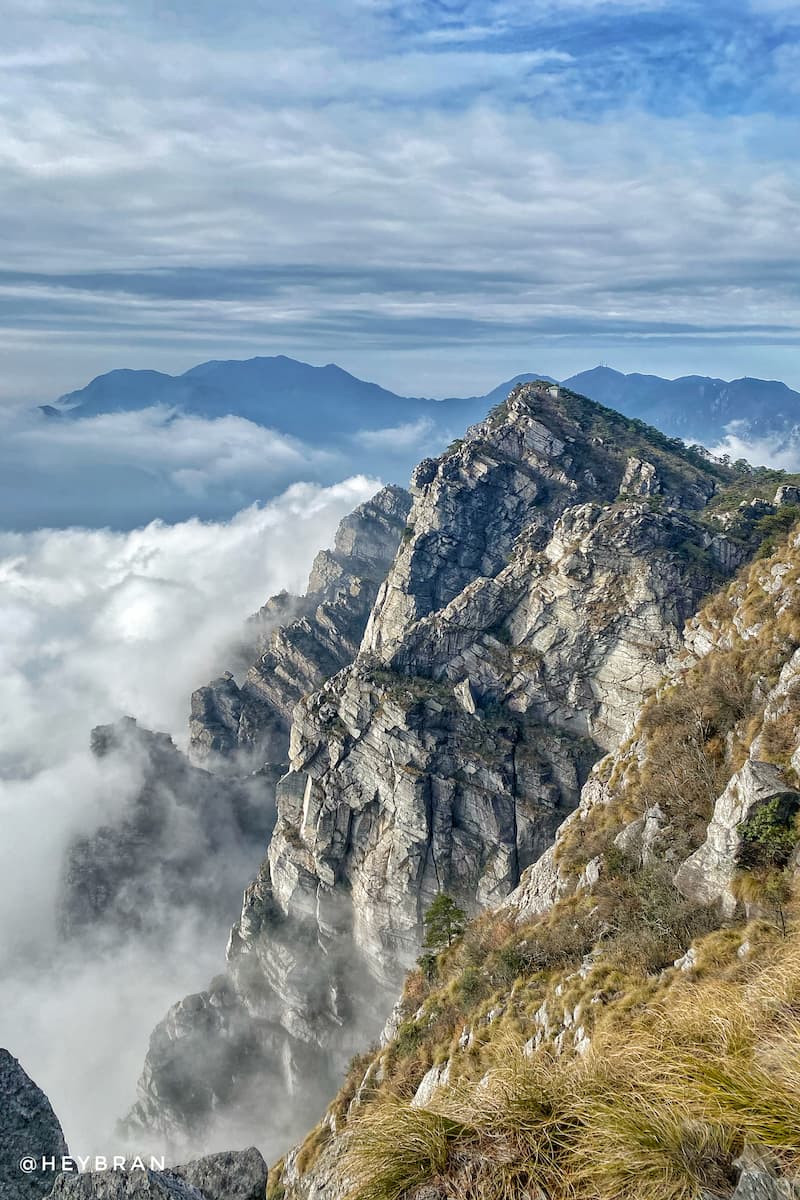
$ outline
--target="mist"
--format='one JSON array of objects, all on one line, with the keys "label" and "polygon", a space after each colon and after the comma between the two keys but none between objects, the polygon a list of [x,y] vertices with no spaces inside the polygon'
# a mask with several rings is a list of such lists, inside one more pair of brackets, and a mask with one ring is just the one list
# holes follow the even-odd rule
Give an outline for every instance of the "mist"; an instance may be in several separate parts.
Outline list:
[{"label": "mist", "polygon": [[378,489],[376,482],[360,475],[328,487],[298,482],[265,506],[251,506],[225,522],[153,523],[125,534],[80,528],[0,534],[0,818],[4,834],[0,848],[0,1039],[50,1097],[74,1154],[123,1153],[114,1142],[113,1126],[132,1103],[152,1028],[176,999],[202,988],[223,968],[226,931],[237,914],[240,895],[266,849],[257,837],[238,837],[223,811],[209,836],[207,809],[192,811],[178,785],[163,786],[158,794],[168,842],[188,861],[214,862],[212,906],[197,904],[190,888],[181,888],[181,904],[168,903],[170,879],[153,891],[146,930],[133,926],[121,937],[62,940],[64,863],[67,849],[77,840],[124,819],[148,772],[147,758],[129,748],[99,757],[89,749],[90,728],[131,714],[143,728],[164,731],[184,747],[190,693],[234,661],[241,648],[245,618],[278,590],[302,591],[315,552],[330,543],[339,520]]},{"label": "mist", "polygon": [[733,461],[744,459],[754,466],[765,466],[790,472],[800,471],[800,435],[795,428],[787,435],[775,435],[759,436],[752,433],[743,422],[733,422],[725,428],[724,435],[717,444],[708,447],[712,454],[716,456],[728,455]]}]

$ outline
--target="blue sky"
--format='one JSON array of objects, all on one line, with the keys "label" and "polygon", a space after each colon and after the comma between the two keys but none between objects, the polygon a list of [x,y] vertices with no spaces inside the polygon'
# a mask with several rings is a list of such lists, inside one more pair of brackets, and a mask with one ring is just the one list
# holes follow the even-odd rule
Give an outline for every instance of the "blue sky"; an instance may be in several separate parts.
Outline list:
[{"label": "blue sky", "polygon": [[800,11],[779,0],[705,4],[655,0],[512,0],[237,2],[0,0],[5,40],[0,56],[0,219],[4,233],[0,263],[1,398],[6,402],[54,397],[115,366],[150,366],[178,372],[205,358],[282,352],[319,363],[333,361],[402,392],[440,395],[481,391],[524,369],[564,375],[603,361],[624,370],[780,377],[800,387],[799,201]]}]

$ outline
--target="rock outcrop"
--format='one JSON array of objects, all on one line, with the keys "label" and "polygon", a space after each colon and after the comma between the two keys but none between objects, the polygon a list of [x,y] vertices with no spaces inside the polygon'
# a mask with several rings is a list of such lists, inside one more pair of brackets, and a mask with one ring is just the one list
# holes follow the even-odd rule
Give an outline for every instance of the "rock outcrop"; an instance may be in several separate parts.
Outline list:
[{"label": "rock outcrop", "polygon": [[791,815],[800,808],[800,793],[789,787],[782,771],[773,764],[750,759],[732,778],[716,803],[703,845],[681,865],[675,876],[675,884],[687,897],[704,904],[719,902],[726,917],[733,917],[738,902],[730,889],[737,868],[739,851],[742,843],[740,828],[759,807],[776,799],[786,805]]},{"label": "rock outcrop", "polygon": [[[414,501],[394,561],[379,587],[355,661],[323,681],[306,670],[298,645],[318,631],[307,615],[274,639],[247,686],[280,722],[296,698],[283,674],[316,687],[294,705],[287,773],[277,787],[278,817],[265,863],[249,888],[230,938],[227,975],[202,994],[176,1006],[154,1033],[131,1128],[197,1135],[232,1104],[276,1089],[290,1097],[286,1129],[304,1127],[349,1056],[380,1031],[403,972],[418,954],[422,916],[438,890],[448,890],[472,913],[501,902],[547,850],[563,818],[575,807],[595,759],[621,742],[646,692],[681,648],[681,626],[736,559],[735,551],[699,517],[720,476],[708,462],[561,388],[526,384],[439,459],[421,463],[412,482]],[[337,568],[326,557],[314,570],[320,582]],[[230,718],[231,744],[239,744],[241,717]],[[201,1029],[206,1061],[197,1066],[196,1044]]]},{"label": "rock outcrop", "polygon": [[195,762],[216,764],[243,755],[261,765],[266,761],[286,763],[290,718],[296,702],[354,659],[373,603],[403,535],[411,500],[402,488],[391,486],[383,489],[342,521],[336,534],[333,550],[322,550],[315,558],[305,596],[296,597],[283,593],[269,600],[251,621],[256,634],[256,655],[240,686],[229,672],[196,691],[192,697],[190,725],[190,751]]},{"label": "rock outcrop", "polygon": [[[42,1169],[42,1159],[58,1162],[69,1154],[61,1126],[47,1097],[26,1073],[18,1061],[6,1049],[0,1049],[0,1200],[32,1200],[49,1194],[53,1185],[54,1175],[52,1169]],[[22,1165],[26,1159],[34,1164],[34,1170]]]},{"label": "rock outcrop", "polygon": [[162,1170],[152,1169],[145,1164],[94,1172],[61,1174],[57,1178],[51,1194],[55,1197],[73,1197],[77,1200],[126,1200],[137,1197],[162,1197],[166,1200],[263,1200],[267,1178],[267,1166],[260,1152],[253,1147],[243,1151],[227,1152],[204,1157],[184,1165]]},{"label": "rock outcrop", "polygon": [[[190,908],[205,917],[223,917],[235,907],[241,876],[269,838],[274,821],[274,789],[276,774],[268,769],[237,780],[221,780],[191,765],[167,735],[144,730],[130,717],[111,725],[98,727],[91,734],[91,748],[98,757],[111,760],[128,781],[133,781],[132,793],[120,812],[90,835],[75,840],[67,850],[59,909],[61,930],[65,937],[115,935],[122,931],[158,935],[179,909]],[[208,887],[208,873],[214,867],[215,887]]]}]

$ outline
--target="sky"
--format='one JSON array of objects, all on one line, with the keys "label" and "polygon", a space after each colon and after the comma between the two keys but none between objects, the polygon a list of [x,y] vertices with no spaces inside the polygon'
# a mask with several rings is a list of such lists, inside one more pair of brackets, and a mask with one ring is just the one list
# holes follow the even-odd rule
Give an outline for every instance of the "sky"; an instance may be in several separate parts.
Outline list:
[{"label": "sky", "polygon": [[148,366],[177,373],[204,359],[284,353],[316,363],[334,362],[403,394],[476,394],[525,369],[564,376],[604,361],[620,370],[776,377],[800,387],[799,193],[800,9],[777,0],[384,0],[229,0],[72,0],[1,0],[0,97],[0,348],[0,402],[11,405],[53,398],[116,366]]}]

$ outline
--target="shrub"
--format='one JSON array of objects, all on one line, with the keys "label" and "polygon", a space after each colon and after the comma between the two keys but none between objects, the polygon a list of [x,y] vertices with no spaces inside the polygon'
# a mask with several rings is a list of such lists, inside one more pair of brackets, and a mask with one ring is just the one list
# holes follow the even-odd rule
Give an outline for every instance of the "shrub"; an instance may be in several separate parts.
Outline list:
[{"label": "shrub", "polygon": [[771,910],[785,937],[786,931],[786,906],[791,896],[792,876],[787,868],[798,839],[798,805],[793,793],[773,798],[757,808],[739,827],[740,843],[735,862],[740,869],[733,881],[734,894],[743,901],[764,906]]}]

